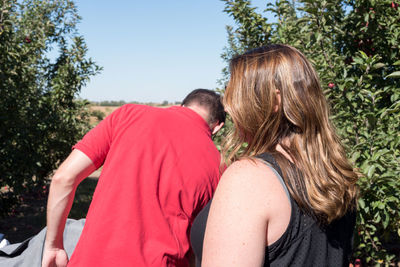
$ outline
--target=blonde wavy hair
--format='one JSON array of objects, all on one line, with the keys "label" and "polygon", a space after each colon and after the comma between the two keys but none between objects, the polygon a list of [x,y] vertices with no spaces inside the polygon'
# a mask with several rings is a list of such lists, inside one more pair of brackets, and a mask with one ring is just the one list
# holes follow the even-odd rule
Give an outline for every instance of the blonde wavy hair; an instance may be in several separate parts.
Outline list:
[{"label": "blonde wavy hair", "polygon": [[[356,183],[358,176],[347,159],[342,145],[329,118],[329,108],[321,88],[318,76],[310,63],[303,54],[296,49],[287,45],[270,45],[249,51],[232,59],[230,65],[230,79],[226,88],[223,100],[225,108],[233,120],[234,126],[224,142],[222,151],[225,161],[228,165],[239,158],[255,156],[265,152],[273,154],[283,173],[283,177],[291,195],[303,211],[316,217],[319,222],[328,224],[334,220],[340,218],[349,210],[355,208],[358,189]],[[296,168],[280,153],[276,149],[278,143],[290,156]],[[247,147],[242,146],[247,142]]]}]

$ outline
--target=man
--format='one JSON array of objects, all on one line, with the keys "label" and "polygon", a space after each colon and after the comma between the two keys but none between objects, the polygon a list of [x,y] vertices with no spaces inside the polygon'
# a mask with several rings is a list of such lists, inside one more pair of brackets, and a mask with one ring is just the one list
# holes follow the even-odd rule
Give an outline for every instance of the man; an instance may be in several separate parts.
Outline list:
[{"label": "man", "polygon": [[[193,219],[211,198],[219,180],[220,174],[219,170],[220,156],[210,137],[224,125],[225,115],[218,93],[205,89],[196,89],[184,99],[182,105],[163,109],[141,105],[125,105],[111,114],[74,146],[74,150],[61,165],[55,174],[51,183],[47,209],[47,232],[43,255],[42,266],[74,266],[188,266],[189,246],[189,232]],[[80,239],[69,262],[63,247],[63,232],[66,220],[72,204],[77,185],[87,176],[103,164],[103,169],[99,179]]]}]

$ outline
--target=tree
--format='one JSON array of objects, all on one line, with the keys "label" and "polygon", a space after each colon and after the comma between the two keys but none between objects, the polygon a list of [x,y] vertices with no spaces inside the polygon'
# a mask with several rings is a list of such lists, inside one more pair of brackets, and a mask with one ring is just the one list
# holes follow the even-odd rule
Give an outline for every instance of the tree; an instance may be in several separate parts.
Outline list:
[{"label": "tree", "polygon": [[[359,180],[361,192],[358,210],[355,257],[360,257],[367,264],[383,264],[387,265],[396,261],[392,246],[400,242],[400,155],[400,42],[400,9],[398,0],[322,0],[318,1],[308,0],[278,0],[273,4],[266,4],[266,10],[258,13],[248,0],[223,0],[225,4],[225,12],[232,16],[236,23],[236,27],[228,27],[228,45],[222,57],[228,60],[234,55],[248,49],[272,43],[283,43],[292,45],[304,53],[311,60],[319,74],[323,88],[331,106],[332,118],[343,141],[347,148],[349,158],[364,175]],[[262,13],[268,12],[278,18],[276,23],[269,23]],[[228,75],[225,68],[226,80]]]},{"label": "tree", "polygon": [[80,19],[73,1],[67,0],[50,1],[30,0],[1,0],[0,9],[0,141],[0,185],[3,189],[0,194],[0,214],[5,215],[10,209],[10,201],[14,200],[23,193],[43,185],[45,180],[70,151],[72,144],[77,141],[88,128],[88,112],[85,101],[77,100],[76,96],[92,75],[98,73],[101,69],[91,60],[86,57],[87,50],[83,37],[78,34],[76,26]]}]

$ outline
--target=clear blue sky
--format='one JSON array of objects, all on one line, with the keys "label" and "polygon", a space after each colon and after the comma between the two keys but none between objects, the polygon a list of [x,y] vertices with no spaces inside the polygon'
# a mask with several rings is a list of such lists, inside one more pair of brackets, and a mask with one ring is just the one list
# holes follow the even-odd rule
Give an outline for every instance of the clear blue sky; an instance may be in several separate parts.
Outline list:
[{"label": "clear blue sky", "polygon": [[[113,1],[97,0],[98,1],[77,0],[78,11],[83,21],[78,25],[79,33],[84,36],[89,50],[88,55],[104,68],[101,73],[91,79],[87,86],[81,90],[80,97],[93,101],[112,100],[118,100],[148,102],[161,102],[165,100],[173,102],[182,100],[185,95],[195,88],[204,88],[215,89],[218,85],[217,80],[222,77],[221,71],[225,64],[220,57],[224,47],[227,43],[226,25],[233,25],[233,20],[223,11],[224,3],[218,0],[188,0],[164,1],[160,0],[138,1],[117,0]],[[266,8],[266,0],[251,1],[260,11]]]}]

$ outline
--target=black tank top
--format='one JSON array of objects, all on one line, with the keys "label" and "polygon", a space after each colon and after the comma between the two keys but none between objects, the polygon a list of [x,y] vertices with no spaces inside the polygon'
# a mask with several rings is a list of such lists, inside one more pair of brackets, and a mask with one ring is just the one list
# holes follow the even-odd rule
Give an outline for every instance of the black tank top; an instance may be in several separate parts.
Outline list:
[{"label": "black tank top", "polygon": [[[272,244],[266,247],[265,252],[265,259],[264,266],[349,266],[349,260],[351,255],[352,249],[353,234],[355,225],[355,212],[349,212],[343,217],[333,222],[327,226],[322,226],[312,217],[302,212],[299,207],[289,194],[291,205],[291,215],[289,224],[286,230],[280,238]],[[196,218],[192,226],[191,233],[191,244],[196,257],[196,267],[201,266],[201,261],[205,229],[211,202],[211,200]],[[267,153],[257,156],[266,162],[277,171],[280,176],[282,176],[281,170],[273,157]],[[282,178],[278,177],[281,181],[287,193],[287,189]]]}]

